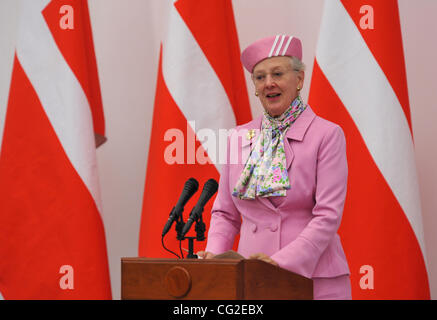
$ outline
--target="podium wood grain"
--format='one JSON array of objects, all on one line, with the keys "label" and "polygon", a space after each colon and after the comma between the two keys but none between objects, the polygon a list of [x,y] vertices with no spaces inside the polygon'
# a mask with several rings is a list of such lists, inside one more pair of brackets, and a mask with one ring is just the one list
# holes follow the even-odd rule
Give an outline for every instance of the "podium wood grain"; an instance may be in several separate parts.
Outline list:
[{"label": "podium wood grain", "polygon": [[186,259],[182,260],[174,259],[128,258],[122,258],[122,282],[121,299],[155,299],[164,300],[171,299],[206,300],[267,300],[271,299],[278,300],[289,300],[312,299],[313,293],[312,280],[258,260],[209,259],[205,260],[199,259]]}]

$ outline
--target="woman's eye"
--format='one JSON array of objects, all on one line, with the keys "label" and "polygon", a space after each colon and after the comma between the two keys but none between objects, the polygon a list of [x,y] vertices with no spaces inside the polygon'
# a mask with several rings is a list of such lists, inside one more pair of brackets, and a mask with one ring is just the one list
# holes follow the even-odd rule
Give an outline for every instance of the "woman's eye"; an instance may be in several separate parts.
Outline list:
[{"label": "woman's eye", "polygon": [[282,72],[278,72],[274,73],[275,76],[278,77],[282,76]]},{"label": "woman's eye", "polygon": [[257,81],[258,80],[261,80],[265,77],[261,75],[257,75],[259,76],[256,76]]}]

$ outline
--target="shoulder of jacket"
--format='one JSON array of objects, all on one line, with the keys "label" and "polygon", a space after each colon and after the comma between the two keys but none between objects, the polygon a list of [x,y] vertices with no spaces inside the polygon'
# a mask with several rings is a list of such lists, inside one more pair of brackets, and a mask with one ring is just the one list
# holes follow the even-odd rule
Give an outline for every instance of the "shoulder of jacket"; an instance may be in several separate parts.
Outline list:
[{"label": "shoulder of jacket", "polygon": [[339,131],[343,132],[343,131],[340,125],[338,125],[338,124],[316,115],[311,125],[327,133],[333,132],[335,131]]}]

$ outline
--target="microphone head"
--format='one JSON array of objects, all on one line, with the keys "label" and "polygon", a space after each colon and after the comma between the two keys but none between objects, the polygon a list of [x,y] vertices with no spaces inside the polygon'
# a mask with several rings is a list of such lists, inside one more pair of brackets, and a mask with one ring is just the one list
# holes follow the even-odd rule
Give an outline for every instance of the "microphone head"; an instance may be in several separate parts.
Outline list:
[{"label": "microphone head", "polygon": [[188,201],[193,195],[198,190],[199,184],[197,180],[193,178],[191,178],[186,181],[181,195],[176,205],[177,208],[181,208],[185,206],[185,205]]},{"label": "microphone head", "polygon": [[199,184],[197,180],[193,178],[189,178],[185,183],[184,187],[184,191],[185,191],[192,196],[196,191],[197,193],[198,187],[199,189]]},{"label": "microphone head", "polygon": [[197,204],[196,207],[203,208],[208,200],[216,193],[218,189],[218,185],[217,181],[213,179],[209,179],[205,184]]},{"label": "microphone head", "polygon": [[213,194],[218,190],[218,182],[214,179],[209,179],[205,184],[203,188],[203,190],[207,190]]}]

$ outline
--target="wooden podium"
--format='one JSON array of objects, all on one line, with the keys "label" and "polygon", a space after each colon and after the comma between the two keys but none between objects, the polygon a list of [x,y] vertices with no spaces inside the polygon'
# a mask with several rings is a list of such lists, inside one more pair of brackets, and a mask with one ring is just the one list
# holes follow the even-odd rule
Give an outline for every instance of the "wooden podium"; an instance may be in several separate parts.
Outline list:
[{"label": "wooden podium", "polygon": [[304,300],[313,299],[313,285],[312,280],[293,273],[259,260],[211,259],[182,259],[121,258],[121,299],[157,299],[161,300],[176,299],[199,300]]}]

